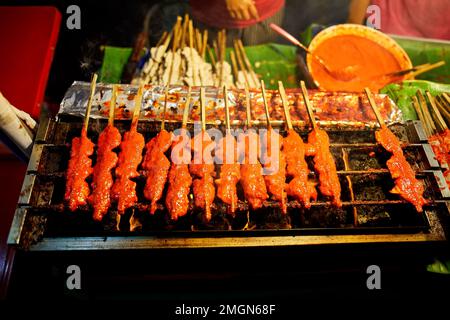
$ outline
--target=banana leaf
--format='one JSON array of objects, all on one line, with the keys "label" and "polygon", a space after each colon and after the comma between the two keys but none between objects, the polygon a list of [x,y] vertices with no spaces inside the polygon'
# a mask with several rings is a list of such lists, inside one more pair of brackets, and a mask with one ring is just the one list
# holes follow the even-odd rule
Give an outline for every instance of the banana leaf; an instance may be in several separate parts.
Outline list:
[{"label": "banana leaf", "polygon": [[100,72],[100,81],[106,83],[120,83],[121,78],[122,76],[123,70],[130,57],[132,52],[132,48],[115,47],[109,46],[104,46],[104,56],[102,66]]},{"label": "banana leaf", "polygon": [[398,84],[389,84],[379,91],[382,93],[385,93],[389,95],[402,111],[403,116],[404,120],[417,120],[417,116],[413,106],[412,107],[411,98],[412,96],[416,95],[417,91],[419,90],[423,93],[428,90],[433,96],[435,96],[444,92],[450,92],[450,84],[444,84],[421,80],[406,80]]}]

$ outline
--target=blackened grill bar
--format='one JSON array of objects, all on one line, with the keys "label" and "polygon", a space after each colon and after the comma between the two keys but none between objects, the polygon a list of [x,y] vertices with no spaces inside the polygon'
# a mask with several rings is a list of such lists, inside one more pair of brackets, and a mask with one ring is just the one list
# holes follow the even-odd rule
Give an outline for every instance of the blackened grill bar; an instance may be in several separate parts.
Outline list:
[{"label": "blackened grill bar", "polygon": [[[332,206],[328,200],[321,197],[312,203],[311,210],[303,209],[297,201],[288,201],[288,215],[284,218],[275,201],[265,201],[262,209],[249,212],[247,203],[240,192],[235,218],[226,214],[226,206],[216,198],[212,208],[213,218],[208,225],[204,225],[199,218],[201,212],[195,210],[191,202],[188,215],[176,223],[169,221],[162,201],[158,206],[158,211],[153,217],[148,214],[149,203],[143,196],[145,181],[143,173],[135,179],[137,185],[138,203],[125,214],[120,225],[116,224],[117,208],[113,206],[102,223],[92,221],[91,207],[85,206],[71,214],[63,204],[63,191],[71,138],[79,134],[81,126],[80,118],[60,116],[58,120],[51,119],[40,128],[24,184],[8,242],[32,250],[72,250],[79,246],[85,249],[142,248],[176,247],[222,247],[265,245],[294,245],[373,242],[444,241],[445,236],[438,218],[449,214],[450,193],[444,182],[441,171],[436,168],[434,155],[421,139],[420,125],[414,122],[393,126],[394,131],[405,144],[405,155],[412,165],[417,177],[425,186],[425,197],[430,201],[422,214],[418,214],[410,204],[389,193],[393,184],[385,164],[387,156],[375,142],[373,130],[329,130],[331,150],[335,160],[342,189],[343,207],[339,209]],[[95,142],[106,124],[103,120],[93,120],[88,129],[88,135]],[[158,126],[150,123],[142,123],[138,127],[146,142],[158,132]],[[134,232],[129,232],[134,228],[126,220],[131,215],[130,210],[134,211],[141,227]],[[121,134],[129,129],[129,121],[124,120],[115,122]],[[308,131],[298,131],[305,141]],[[107,239],[101,246],[96,237]],[[317,178],[312,170],[309,176]],[[267,237],[265,244],[260,237]],[[311,159],[307,159],[311,168]],[[79,242],[76,246],[74,240]]]}]

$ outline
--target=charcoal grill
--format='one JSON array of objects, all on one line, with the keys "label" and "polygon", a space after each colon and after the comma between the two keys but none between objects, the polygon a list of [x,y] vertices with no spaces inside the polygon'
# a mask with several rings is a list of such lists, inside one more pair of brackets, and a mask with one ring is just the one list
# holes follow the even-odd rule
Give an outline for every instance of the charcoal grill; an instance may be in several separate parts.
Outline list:
[{"label": "charcoal grill", "polygon": [[[390,127],[405,145],[405,156],[426,188],[424,196],[430,201],[422,214],[417,213],[412,205],[404,201],[399,196],[388,193],[394,184],[385,165],[389,155],[376,144],[373,129],[329,129],[331,150],[335,159],[342,190],[343,208],[336,209],[323,197],[312,203],[312,208],[306,211],[295,201],[289,202],[288,216],[283,216],[275,202],[266,201],[263,210],[249,211],[245,201],[239,201],[237,215],[233,218],[227,214],[224,206],[216,201],[213,208],[214,218],[207,226],[199,218],[201,213],[191,208],[190,213],[175,223],[169,221],[163,206],[153,217],[147,212],[148,203],[143,199],[142,191],[145,180],[143,176],[137,178],[139,203],[119,219],[116,211],[112,208],[101,224],[91,219],[92,211],[87,207],[71,213],[63,204],[65,181],[65,172],[69,158],[71,139],[80,134],[82,121],[79,117],[61,115],[56,119],[42,118],[7,243],[23,249],[41,251],[58,250],[137,249],[170,248],[284,246],[361,243],[404,242],[437,242],[447,240],[442,221],[449,216],[450,193],[441,170],[423,132],[420,122],[414,121]],[[159,124],[151,121],[140,121],[138,129],[148,141],[159,129]],[[88,134],[94,142],[106,124],[106,120],[98,119],[90,122]],[[131,121],[119,120],[115,124],[122,133],[129,129]],[[305,140],[308,129],[298,129]],[[175,124],[169,124],[169,130],[178,128]]]}]

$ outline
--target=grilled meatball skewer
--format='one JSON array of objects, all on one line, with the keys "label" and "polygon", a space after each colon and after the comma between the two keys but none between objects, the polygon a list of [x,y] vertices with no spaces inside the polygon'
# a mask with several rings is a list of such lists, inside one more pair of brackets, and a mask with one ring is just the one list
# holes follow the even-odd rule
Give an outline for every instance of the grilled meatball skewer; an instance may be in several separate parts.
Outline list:
[{"label": "grilled meatball skewer", "polygon": [[285,156],[287,165],[286,170],[286,176],[292,178],[286,187],[287,195],[300,202],[305,208],[309,209],[311,206],[311,200],[317,200],[317,193],[314,182],[308,180],[309,169],[305,159],[306,153],[306,146],[298,133],[293,128],[290,116],[288,101],[285,92],[282,82],[279,80],[279,90],[281,97],[286,121],[288,132],[287,136],[283,140],[283,152]]},{"label": "grilled meatball skewer", "polygon": [[92,187],[93,191],[89,199],[89,201],[93,207],[93,219],[100,222],[110,207],[111,201],[111,188],[113,184],[113,179],[111,170],[115,168],[118,160],[116,153],[112,150],[119,146],[121,142],[121,135],[118,129],[114,125],[114,120],[117,91],[117,85],[113,85],[112,98],[110,104],[108,125],[99,136],[97,154],[97,160],[93,172],[93,176]]},{"label": "grilled meatball skewer", "polygon": [[[235,139],[231,133],[229,112],[228,99],[228,91],[226,85],[224,85],[223,89],[226,117],[226,124],[227,128],[225,137],[220,140],[218,144],[219,149],[216,155],[222,162],[220,178],[215,181],[217,185],[217,195],[224,203],[228,205],[230,213],[234,216],[238,201],[237,191],[236,186],[241,177],[240,170],[240,165],[237,161],[238,157],[237,144]],[[233,155],[233,159],[229,161],[228,153]]]},{"label": "grilled meatball skewer", "polygon": [[150,213],[154,214],[157,208],[157,203],[162,197],[164,189],[167,179],[170,167],[170,162],[165,154],[171,146],[172,140],[172,134],[165,130],[165,118],[167,106],[167,100],[168,92],[166,88],[165,97],[165,101],[163,118],[160,132],[146,144],[146,151],[142,165],[142,167],[146,172],[146,183],[144,189],[144,194],[145,198],[151,201]]},{"label": "grilled meatball skewer", "polygon": [[171,155],[172,161],[168,175],[168,188],[165,200],[166,206],[172,220],[177,220],[178,217],[186,215],[189,207],[189,195],[192,182],[192,179],[189,172],[188,164],[191,159],[190,152],[186,160],[184,159],[183,154],[180,155],[179,151],[186,152],[185,146],[190,143],[186,128],[186,124],[188,119],[189,110],[191,95],[191,87],[189,87],[183,115],[181,135],[175,137],[172,147],[172,153]]},{"label": "grilled meatball skewer", "polygon": [[139,176],[137,169],[142,159],[142,153],[145,143],[143,135],[137,132],[137,125],[142,101],[143,87],[140,85],[135,100],[135,104],[131,127],[129,131],[125,133],[122,141],[120,145],[120,152],[118,158],[118,163],[115,172],[116,179],[111,191],[112,197],[117,203],[118,213],[122,215],[129,208],[134,206],[138,199],[136,193],[136,183],[132,179]]},{"label": "grilled meatball skewer", "polygon": [[313,129],[308,138],[308,143],[312,150],[314,157],[314,167],[319,175],[319,191],[325,196],[330,198],[333,205],[337,207],[341,207],[342,203],[340,198],[341,188],[334,160],[329,148],[329,138],[326,132],[318,127],[314,118],[312,107],[310,103],[307,90],[303,81],[301,81],[301,87],[304,100]]},{"label": "grilled meatball skewer", "polygon": [[87,137],[87,130],[92,103],[96,85],[97,76],[94,72],[91,82],[89,99],[87,105],[84,124],[81,132],[81,136],[73,139],[71,149],[70,158],[66,175],[66,186],[64,199],[67,203],[70,210],[74,211],[82,205],[86,205],[90,192],[89,186],[86,180],[93,172],[92,165],[92,161],[90,158],[94,151],[94,145],[91,140]]}]

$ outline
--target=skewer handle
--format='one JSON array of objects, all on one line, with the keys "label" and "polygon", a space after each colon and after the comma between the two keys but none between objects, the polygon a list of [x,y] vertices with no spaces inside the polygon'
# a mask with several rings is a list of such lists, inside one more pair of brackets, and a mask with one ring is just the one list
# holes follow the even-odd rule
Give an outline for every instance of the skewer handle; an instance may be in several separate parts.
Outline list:
[{"label": "skewer handle", "polygon": [[89,121],[89,118],[91,111],[93,100],[94,95],[95,95],[96,84],[97,78],[98,77],[96,73],[95,72],[92,76],[90,87],[90,93],[88,101],[86,110],[84,123],[83,128],[85,130],[87,130],[88,125]]},{"label": "skewer handle", "polygon": [[183,115],[182,124],[182,128],[185,129],[186,127],[189,113],[191,96],[191,86],[189,86],[188,89],[188,93],[186,99]]},{"label": "skewer handle", "polygon": [[114,124],[115,112],[116,101],[117,97],[118,85],[113,85],[112,91],[112,95],[110,103],[109,112],[108,124],[111,125],[113,125]]},{"label": "skewer handle", "polygon": [[301,81],[300,84],[302,92],[303,97],[307,111],[309,119],[311,123],[313,129],[316,129],[317,126],[312,107],[309,99],[308,92],[305,85],[304,81]]},{"label": "skewer handle", "polygon": [[264,80],[261,80],[261,89],[263,100],[265,112],[267,124],[267,127],[271,128],[271,123],[270,118],[268,106],[266,94]]},{"label": "skewer handle", "polygon": [[228,131],[230,131],[231,130],[230,123],[229,107],[228,102],[228,90],[226,85],[224,85],[223,88],[223,94],[224,102],[226,117],[226,126]]},{"label": "skewer handle", "polygon": [[165,93],[164,94],[165,98],[163,112],[163,116],[161,124],[161,130],[165,130],[165,122],[167,107],[168,99],[168,95],[169,85],[167,85],[165,89]]},{"label": "skewer handle", "polygon": [[429,93],[431,92],[426,91],[426,94],[427,96],[433,111],[436,117],[437,122],[443,131],[444,130],[448,129],[448,128],[436,105],[434,97]]},{"label": "skewer handle", "polygon": [[374,100],[371,92],[369,88],[366,88],[364,89],[368,99],[371,107],[375,114],[377,120],[381,127],[385,127],[386,125],[384,121]]},{"label": "skewer handle", "polygon": [[202,130],[205,131],[206,129],[206,106],[205,99],[206,101],[205,94],[205,89],[204,87],[200,87],[200,96],[201,114],[201,118]]},{"label": "skewer handle", "polygon": [[245,87],[245,94],[246,112],[246,120],[247,128],[250,128],[251,126],[251,102],[249,90],[248,84],[246,82]]},{"label": "skewer handle", "polygon": [[140,85],[137,92],[135,100],[134,110],[132,118],[132,127],[137,128],[137,125],[139,118],[142,102],[143,90],[143,85]]},{"label": "skewer handle", "polygon": [[282,81],[278,81],[278,88],[281,98],[286,121],[288,129],[290,130],[294,129],[293,128],[290,116],[289,104]]}]

